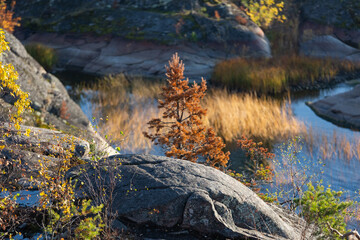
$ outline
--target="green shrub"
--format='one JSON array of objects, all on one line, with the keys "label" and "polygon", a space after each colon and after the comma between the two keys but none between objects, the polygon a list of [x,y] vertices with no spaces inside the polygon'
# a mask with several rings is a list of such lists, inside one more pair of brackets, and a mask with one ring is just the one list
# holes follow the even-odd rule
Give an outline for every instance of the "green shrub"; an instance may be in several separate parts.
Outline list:
[{"label": "green shrub", "polygon": [[[358,203],[343,199],[341,191],[330,190],[330,186],[325,190],[321,180],[316,181],[315,179],[321,179],[324,172],[321,170],[324,163],[318,159],[318,163],[301,156],[302,148],[303,143],[299,137],[295,137],[287,143],[280,146],[280,153],[279,158],[274,158],[272,163],[274,167],[276,186],[271,192],[267,192],[271,199],[277,199],[279,204],[283,207],[303,217],[307,224],[303,230],[303,236],[308,235],[305,231],[310,231],[313,237],[308,239],[340,239],[341,235],[345,234],[347,224],[345,220],[352,216],[356,215],[356,208],[349,207]],[[314,169],[319,169],[319,172],[311,173]],[[318,183],[314,186],[312,182]]]},{"label": "green shrub", "polygon": [[39,43],[31,43],[25,46],[25,47],[28,53],[41,65],[48,71],[51,71],[56,64],[58,60],[58,57],[54,49],[48,47]]},{"label": "green shrub", "polygon": [[301,198],[295,201],[301,210],[300,215],[304,217],[304,218],[308,224],[314,224],[318,227],[318,231],[314,231],[314,235],[318,236],[318,239],[340,239],[340,235],[335,235],[330,229],[335,229],[343,234],[346,232],[346,226],[345,217],[350,214],[346,210],[354,203],[351,201],[343,201],[339,198],[344,194],[340,191],[332,191],[329,187],[325,190],[324,186],[320,183],[315,187],[311,182],[307,184],[308,189],[304,192]]}]

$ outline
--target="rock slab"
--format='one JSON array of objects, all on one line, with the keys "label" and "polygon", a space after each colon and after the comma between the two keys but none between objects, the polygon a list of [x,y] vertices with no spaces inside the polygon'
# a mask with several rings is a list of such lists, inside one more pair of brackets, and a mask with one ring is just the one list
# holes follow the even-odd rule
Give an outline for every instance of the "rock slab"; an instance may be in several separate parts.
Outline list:
[{"label": "rock slab", "polygon": [[[255,193],[236,180],[220,171],[210,167],[186,161],[150,155],[116,155],[102,160],[102,166],[108,166],[101,169],[100,174],[107,186],[111,181],[115,182],[113,210],[118,212],[118,218],[122,221],[130,221],[139,225],[149,225],[162,228],[171,228],[178,227],[209,236],[218,236],[235,239],[300,239],[304,222],[299,219],[296,223],[279,211],[263,202]],[[67,175],[85,182],[91,182],[92,186],[97,184],[98,173],[89,165],[81,165],[70,170]],[[105,169],[111,169],[116,165],[116,174],[120,174],[121,178],[114,179]],[[85,195],[89,188],[85,187],[77,191],[80,197]]]},{"label": "rock slab", "polygon": [[[89,121],[78,105],[71,99],[62,83],[56,77],[51,74],[46,72],[42,66],[38,63],[29,55],[20,41],[11,34],[6,33],[5,38],[8,43],[9,43],[10,51],[5,51],[2,57],[3,63],[6,64],[11,63],[19,74],[18,83],[23,91],[29,93],[29,98],[31,101],[31,107],[38,111],[43,113],[44,122],[45,121],[50,124],[58,125],[59,129],[63,125],[61,120],[66,120],[77,127],[84,129],[88,129],[89,125]],[[1,97],[6,101],[9,99],[10,104],[12,98],[8,98],[5,94]]]},{"label": "rock slab", "polygon": [[307,103],[316,114],[336,124],[341,126],[355,129],[360,130],[360,85],[357,85],[353,90],[324,98],[315,102]]}]

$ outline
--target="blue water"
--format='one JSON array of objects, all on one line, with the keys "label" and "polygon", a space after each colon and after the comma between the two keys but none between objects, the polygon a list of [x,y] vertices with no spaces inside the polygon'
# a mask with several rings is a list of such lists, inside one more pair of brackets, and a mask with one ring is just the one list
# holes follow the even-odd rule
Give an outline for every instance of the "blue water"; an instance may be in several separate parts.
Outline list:
[{"label": "blue water", "polygon": [[[350,142],[354,142],[358,139],[360,139],[360,132],[350,130],[336,125],[317,116],[305,103],[315,101],[322,98],[351,90],[354,87],[345,83],[342,83],[331,89],[320,90],[317,95],[306,96],[296,99],[292,99],[291,107],[296,117],[307,125],[312,127],[313,132],[327,135],[330,140],[335,131],[337,136],[345,136]],[[353,158],[348,160],[337,157],[333,157],[330,159],[322,159],[325,165],[321,171],[324,171],[323,178],[324,184],[330,184],[334,190],[339,190],[343,189],[352,193],[359,190],[360,176],[358,172],[360,168],[360,163],[359,159]],[[308,152],[304,151],[301,157],[305,157],[312,160],[313,164],[322,158],[315,152],[312,157]],[[319,174],[313,168],[311,172]],[[319,146],[320,142],[314,144]]]},{"label": "blue water", "polygon": [[[331,187],[332,190],[343,191],[344,193],[342,198],[359,201],[360,177],[359,171],[360,169],[360,159],[356,157],[348,159],[335,155],[326,159],[315,149],[311,154],[304,143],[302,150],[295,155],[299,161],[294,164],[294,169],[296,169],[300,180],[306,182],[312,181],[314,183],[321,181],[324,187]],[[349,142],[354,143],[360,139],[360,132],[351,130],[347,128],[341,127],[319,117],[304,103],[311,102],[351,90],[353,86],[342,82],[333,88],[322,90],[303,96],[293,96],[291,102],[291,108],[296,118],[304,122],[307,127],[311,127],[311,132],[315,135],[322,134],[328,138],[330,142],[334,133],[340,137],[345,136]],[[280,167],[284,168],[284,162],[287,162],[281,156],[280,145],[274,151],[277,157]],[[348,228],[360,228],[360,221],[353,219],[348,222]],[[279,189],[275,182],[267,186],[270,192],[278,191]],[[322,144],[322,140],[317,140],[314,144],[314,148],[318,148]],[[289,182],[280,188],[290,190],[292,187]]]}]

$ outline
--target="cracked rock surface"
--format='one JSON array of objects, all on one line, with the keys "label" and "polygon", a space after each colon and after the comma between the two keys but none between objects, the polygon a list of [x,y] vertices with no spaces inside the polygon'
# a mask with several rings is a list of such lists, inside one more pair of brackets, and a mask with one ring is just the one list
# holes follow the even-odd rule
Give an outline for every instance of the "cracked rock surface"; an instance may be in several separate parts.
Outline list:
[{"label": "cracked rock surface", "polygon": [[[102,160],[102,166],[117,166],[116,172],[121,174],[121,178],[114,178],[104,169],[99,172],[105,180],[106,187],[111,181],[115,181],[115,185],[113,209],[118,212],[118,218],[123,221],[127,221],[141,225],[149,225],[157,227],[170,229],[175,227],[188,230],[208,236],[219,236],[224,238],[243,239],[299,239],[303,230],[304,223],[300,218],[288,215],[283,211],[268,205],[249,189],[236,180],[214,168],[186,161],[150,155],[115,155]],[[68,176],[96,185],[98,174],[90,165],[81,165],[69,170]],[[77,191],[81,195],[89,189],[86,183],[83,188]]]}]

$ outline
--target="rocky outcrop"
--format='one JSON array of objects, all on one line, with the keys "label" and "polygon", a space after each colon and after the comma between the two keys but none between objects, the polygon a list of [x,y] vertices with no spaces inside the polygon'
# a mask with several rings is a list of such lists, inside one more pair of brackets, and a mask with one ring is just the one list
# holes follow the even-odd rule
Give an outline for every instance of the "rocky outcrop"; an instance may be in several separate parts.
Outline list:
[{"label": "rocky outcrop", "polygon": [[[321,56],[332,57],[331,52],[333,50],[326,47],[336,47],[335,51],[339,51],[342,48],[360,48],[360,5],[358,0],[345,0],[341,1],[333,0],[306,0],[301,2],[301,22],[299,30],[300,32],[300,42],[303,43],[300,52],[308,56],[318,57],[319,52]],[[319,45],[323,45],[322,49],[317,49],[315,54],[309,53],[309,45],[314,44],[313,48],[317,48]],[[353,61],[360,61],[358,56],[350,59]],[[345,52],[341,54],[346,54],[346,50]]]},{"label": "rocky outcrop", "polygon": [[360,85],[357,85],[353,90],[343,93],[328,97],[312,103],[307,103],[316,114],[336,124],[341,126],[360,130],[360,108],[359,110],[360,102]]},{"label": "rocky outcrop", "polygon": [[300,26],[300,39],[303,43],[317,36],[321,36],[328,35],[332,36],[336,38],[347,45],[359,49],[360,47],[360,28],[359,26],[351,28],[343,28],[339,26],[329,25],[328,24],[319,22],[320,21],[312,22],[313,20],[307,19],[305,18]]},{"label": "rocky outcrop", "polygon": [[[33,109],[42,113],[45,122],[60,126],[61,121],[55,121],[54,117],[61,118],[78,127],[87,129],[89,125],[89,121],[78,105],[70,98],[65,88],[57,78],[51,74],[46,72],[26,51],[24,47],[13,35],[6,33],[6,41],[9,42],[10,51],[6,51],[2,57],[4,63],[11,63],[19,74],[18,83],[23,91],[28,92],[31,102],[31,106]],[[13,100],[9,94],[2,97],[6,102],[12,103]]]},{"label": "rocky outcrop", "polygon": [[122,73],[133,75],[138,75],[151,77],[156,76],[164,76],[165,72],[164,66],[175,52],[186,62],[185,75],[195,80],[202,77],[209,78],[213,68],[217,62],[228,57],[224,52],[216,49],[202,48],[194,44],[190,44],[173,46],[167,46],[151,42],[127,40],[119,37],[110,38],[104,37],[96,37],[89,35],[66,35],[50,33],[33,34],[23,43],[40,42],[55,49],[59,56],[59,62],[58,67],[68,70],[72,70],[90,74],[103,75]]},{"label": "rocky outcrop", "polygon": [[[40,163],[45,163],[50,168],[47,170],[51,171],[57,167],[66,157],[66,152],[71,152],[73,155],[73,160],[78,159],[79,163],[83,162],[79,158],[87,158],[90,150],[89,143],[86,141],[73,136],[52,130],[27,126],[21,126],[19,131],[8,123],[0,122],[0,159],[1,169],[8,173],[10,181],[25,188],[32,188],[35,184],[30,182],[30,177],[38,178],[40,167]],[[30,130],[29,137],[25,134],[27,130]],[[79,164],[74,161],[73,164]]]},{"label": "rocky outcrop", "polygon": [[[29,98],[31,101],[31,106],[35,112],[26,114],[25,121],[26,125],[53,127],[57,129],[86,139],[95,143],[98,147],[103,149],[109,153],[115,153],[116,151],[109,147],[101,137],[93,131],[88,119],[81,109],[69,96],[64,86],[56,77],[51,74],[46,72],[26,51],[23,45],[13,35],[6,33],[5,40],[9,43],[10,51],[5,51],[2,57],[3,64],[11,63],[19,74],[18,83],[23,91],[29,93]],[[10,109],[15,99],[9,94],[1,94],[0,103],[0,121],[9,121],[9,116],[8,109]]]},{"label": "rocky outcrop", "polygon": [[[96,185],[99,174],[105,179],[104,185],[109,187],[110,181],[115,182],[113,208],[118,214],[118,219],[124,222],[135,223],[139,226],[144,225],[168,229],[175,228],[185,229],[199,233],[203,236],[219,236],[223,238],[250,239],[300,239],[304,229],[304,221],[297,217],[291,217],[286,213],[276,208],[271,207],[264,202],[254,193],[238,181],[216,169],[187,161],[149,155],[116,155],[101,161],[100,172],[89,165],[80,165],[70,170],[66,176],[79,179],[79,181]],[[79,196],[83,196],[89,189],[86,184],[77,190]],[[114,169],[115,175],[111,175],[104,169]],[[117,178],[109,177],[118,175],[122,176]]]},{"label": "rocky outcrop", "polygon": [[329,35],[323,36],[317,36],[312,39],[301,44],[300,50],[303,55],[307,56],[325,58],[333,58],[355,62],[360,62],[360,50],[349,46],[342,42],[338,39],[334,37]]},{"label": "rocky outcrop", "polygon": [[360,48],[360,4],[358,0],[345,0],[341,1],[335,0],[303,0],[301,11],[302,13],[302,22],[301,31],[303,39],[304,40],[312,35],[332,35],[347,44],[356,48]]},{"label": "rocky outcrop", "polygon": [[[80,1],[58,0],[53,1],[47,0],[20,1],[17,5],[17,12],[23,19],[23,28],[17,35],[23,42],[40,42],[55,48],[60,56],[60,65],[67,69],[73,69],[95,74],[104,74],[125,72],[131,74],[163,76],[164,71],[163,67],[172,54],[176,52],[187,61],[187,76],[191,77],[210,76],[212,69],[216,62],[230,57],[243,56],[267,57],[271,55],[268,41],[261,29],[250,20],[248,16],[235,5],[226,0],[218,1],[192,0],[181,1],[175,0],[161,1],[157,0],[141,1]],[[54,32],[58,34],[39,34],[39,32]]]}]

